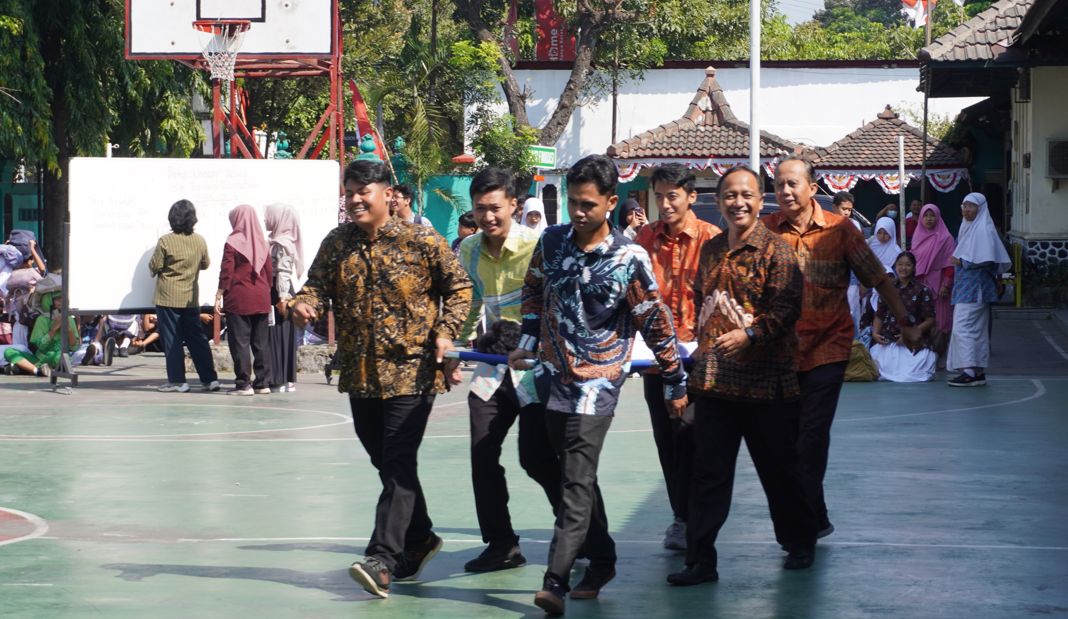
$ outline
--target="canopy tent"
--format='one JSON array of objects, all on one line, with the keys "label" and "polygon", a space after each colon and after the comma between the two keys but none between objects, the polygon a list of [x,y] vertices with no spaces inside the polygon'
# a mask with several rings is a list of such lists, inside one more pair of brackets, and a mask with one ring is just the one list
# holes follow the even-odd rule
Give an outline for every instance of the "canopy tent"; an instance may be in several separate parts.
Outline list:
[{"label": "canopy tent", "polygon": [[[876,181],[885,194],[899,194],[901,187],[898,157],[898,136],[905,136],[905,175],[908,180],[920,180],[923,169],[923,131],[906,123],[887,105],[874,121],[866,124],[849,135],[826,148],[814,149],[817,177],[832,191],[849,191],[860,181]],[[928,135],[926,176],[931,185],[939,192],[951,193],[962,180],[969,177],[963,158],[956,151]]]},{"label": "canopy tent", "polygon": [[[711,170],[721,176],[728,168],[749,163],[749,125],[736,118],[715,76],[716,70],[709,66],[705,71],[706,76],[682,117],[611,145],[605,154],[616,162],[620,183],[629,182],[638,176],[642,168],[651,168],[670,163],[681,163],[695,170]],[[761,162],[769,176],[774,175],[774,165],[780,157],[802,151],[799,145],[767,132],[760,131]]]}]

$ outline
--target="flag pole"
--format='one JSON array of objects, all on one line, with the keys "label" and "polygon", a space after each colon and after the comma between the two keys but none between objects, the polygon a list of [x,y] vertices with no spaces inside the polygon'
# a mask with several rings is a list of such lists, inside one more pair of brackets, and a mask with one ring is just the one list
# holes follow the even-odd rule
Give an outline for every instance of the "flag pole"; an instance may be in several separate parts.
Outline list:
[{"label": "flag pole", "polygon": [[761,56],[760,49],[761,32],[760,11],[761,7],[760,0],[750,0],[750,69],[751,87],[750,118],[750,165],[755,173],[760,174],[760,128],[758,112],[760,80],[760,60]]}]

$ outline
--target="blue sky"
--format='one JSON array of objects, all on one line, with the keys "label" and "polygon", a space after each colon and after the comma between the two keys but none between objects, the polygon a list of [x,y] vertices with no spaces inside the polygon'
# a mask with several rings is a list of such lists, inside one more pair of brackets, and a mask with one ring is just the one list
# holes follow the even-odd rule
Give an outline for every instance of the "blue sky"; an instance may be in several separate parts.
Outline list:
[{"label": "blue sky", "polygon": [[823,0],[777,0],[778,7],[779,11],[787,16],[791,24],[801,23],[810,19],[815,11],[823,8]]}]

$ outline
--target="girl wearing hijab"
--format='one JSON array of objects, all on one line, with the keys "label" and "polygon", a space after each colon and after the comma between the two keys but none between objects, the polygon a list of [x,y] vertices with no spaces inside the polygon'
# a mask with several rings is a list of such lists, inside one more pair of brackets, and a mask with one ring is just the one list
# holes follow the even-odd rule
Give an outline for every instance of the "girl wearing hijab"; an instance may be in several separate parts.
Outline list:
[{"label": "girl wearing hijab", "polygon": [[532,197],[526,200],[524,204],[521,222],[524,226],[534,229],[536,233],[540,235],[544,231],[547,226],[544,205],[541,199]]},{"label": "girl wearing hijab", "polygon": [[264,224],[269,233],[270,260],[274,275],[271,297],[274,315],[274,325],[268,329],[268,347],[270,351],[272,384],[271,391],[284,392],[294,392],[297,378],[297,367],[296,356],[300,332],[292,322],[285,320],[285,306],[300,290],[300,279],[304,273],[304,256],[301,236],[299,215],[291,206],[284,204],[271,204],[265,208]]},{"label": "girl wearing hijab", "polygon": [[901,252],[895,263],[897,279],[895,286],[898,294],[909,315],[914,316],[923,335],[924,348],[914,353],[900,343],[900,326],[884,302],[879,301],[872,328],[873,345],[870,351],[872,358],[877,361],[881,380],[893,382],[925,382],[931,380],[936,370],[937,356],[932,349],[930,330],[935,324],[935,293],[914,277],[917,259],[911,252]]},{"label": "girl wearing hijab", "polygon": [[[268,332],[271,308],[271,287],[273,276],[268,244],[254,209],[248,205],[239,205],[228,214],[233,230],[226,240],[216,301],[216,311],[226,311],[229,350],[234,363],[235,387],[227,392],[228,395],[245,396],[270,393],[271,368],[268,357]],[[255,383],[249,382],[251,368],[255,370]],[[252,360],[248,353],[251,346]]]},{"label": "girl wearing hijab", "polygon": [[957,246],[950,261],[957,267],[951,300],[953,307],[953,323],[946,367],[951,370],[962,370],[961,375],[947,382],[950,386],[965,387],[986,385],[985,368],[989,360],[989,326],[990,316],[988,304],[997,300],[997,277],[1011,267],[1011,260],[995,228],[984,196],[979,193],[971,193],[965,197],[962,207],[963,221],[960,228]]},{"label": "girl wearing hijab", "polygon": [[936,328],[947,336],[952,332],[953,310],[950,300],[950,294],[953,288],[954,267],[951,261],[956,243],[941,217],[939,208],[931,203],[922,208],[919,217],[919,223],[913,236],[912,252],[916,258],[915,278],[930,289],[935,295]]},{"label": "girl wearing hijab", "polygon": [[[901,249],[897,242],[897,228],[893,220],[888,217],[882,217],[877,220],[875,232],[869,240],[869,245],[884,267],[887,273],[895,275],[894,266]],[[870,306],[873,311],[877,309],[878,294],[871,294]],[[862,329],[868,325],[862,324]]]}]

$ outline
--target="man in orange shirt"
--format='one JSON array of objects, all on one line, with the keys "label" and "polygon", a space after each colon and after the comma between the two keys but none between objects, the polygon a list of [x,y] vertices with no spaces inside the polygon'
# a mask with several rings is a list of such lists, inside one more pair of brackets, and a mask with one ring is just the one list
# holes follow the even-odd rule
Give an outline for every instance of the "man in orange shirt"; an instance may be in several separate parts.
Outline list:
[{"label": "man in orange shirt", "polygon": [[[683,164],[669,164],[654,169],[650,182],[661,219],[641,227],[634,241],[648,252],[663,302],[670,308],[679,344],[695,342],[697,316],[695,312],[692,283],[696,274],[701,248],[704,242],[721,233],[718,227],[698,219],[691,209],[697,198],[694,173]],[[649,407],[654,437],[674,517],[672,524],[668,527],[663,545],[667,549],[686,550],[686,527],[695,442],[693,434],[694,406],[688,406],[680,418],[669,415],[664,399],[663,383],[659,373],[653,370],[643,374],[645,398]]]},{"label": "man in orange shirt", "polygon": [[790,156],[781,161],[775,172],[775,193],[781,211],[762,218],[767,228],[783,237],[796,251],[804,279],[802,314],[796,326],[799,344],[795,357],[801,394],[801,411],[797,440],[800,471],[808,499],[820,522],[818,537],[825,537],[835,530],[829,519],[823,491],[823,480],[826,470],[831,427],[851,350],[854,328],[848,305],[847,294],[851,269],[862,285],[876,290],[901,326],[902,342],[914,351],[923,347],[916,318],[907,313],[882,265],[855,227],[845,218],[823,211],[813,198],[818,188],[813,165],[799,156]]}]

